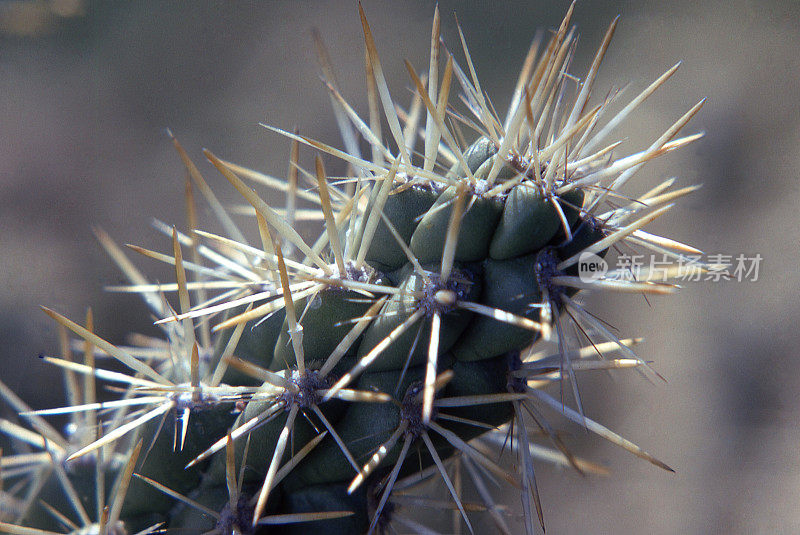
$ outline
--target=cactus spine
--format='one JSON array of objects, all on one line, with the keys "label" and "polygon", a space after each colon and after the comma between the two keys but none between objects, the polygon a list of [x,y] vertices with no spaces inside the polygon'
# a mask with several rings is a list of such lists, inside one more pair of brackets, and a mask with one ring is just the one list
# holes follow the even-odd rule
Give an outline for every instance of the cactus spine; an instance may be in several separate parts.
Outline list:
[{"label": "cactus spine", "polygon": [[[601,468],[571,454],[544,416],[552,410],[662,468],[668,465],[584,415],[575,375],[581,370],[636,367],[654,373],[630,348],[637,339],[620,340],[587,311],[574,294],[581,289],[667,294],[676,288],[650,274],[633,281],[608,276],[585,280],[576,270],[580,253],[602,256],[621,243],[667,255],[676,264],[709,269],[685,256],[694,248],[640,230],[693,188],[673,190],[669,181],[635,199],[622,192],[624,184],[649,160],[696,140],[699,136],[674,137],[703,104],[696,105],[645,150],[621,158],[607,135],[675,71],[673,67],[613,116],[610,98],[592,108],[588,104],[593,82],[617,22],[612,23],[586,77],[574,95],[565,69],[574,51],[571,10],[548,42],[534,44],[522,69],[507,115],[501,119],[483,94],[462,34],[466,70],[440,45],[438,9],[434,14],[429,71],[424,78],[407,62],[415,93],[409,111],[399,112],[389,93],[367,19],[359,6],[366,46],[370,117],[363,121],[341,96],[330,75],[327,83],[348,151],[269,126],[292,141],[289,178],[284,184],[205,152],[206,159],[252,204],[261,241],[258,247],[247,243],[177,139],[171,138],[192,179],[187,185],[191,229],[160,228],[172,241],[169,252],[137,251],[175,266],[175,284],[150,284],[105,233],[97,236],[131,283],[116,290],[141,293],[166,338],[118,348],[94,334],[90,315],[83,326],[45,308],[60,326],[81,338],[85,363],[74,362],[66,335],[61,358],[45,358],[65,371],[74,404],[36,413],[4,388],[2,394],[20,413],[26,426],[4,421],[2,431],[34,447],[36,452],[3,456],[3,488],[0,528],[10,533],[133,534],[167,531],[216,534],[303,533],[316,521],[326,533],[376,532],[393,523],[416,532],[425,529],[402,509],[425,502],[412,492],[429,478],[439,478],[447,499],[437,507],[455,512],[468,529],[483,514],[503,533],[510,529],[487,492],[486,479],[506,480],[521,490],[526,532],[545,527],[534,475],[534,460],[549,459],[588,473]],[[209,202],[230,236],[203,233],[194,221],[193,188]],[[319,155],[311,172],[299,166],[300,145],[345,161],[349,176],[329,178]],[[296,200],[313,202],[312,218],[325,221],[318,240],[308,244],[294,228],[302,214]],[[249,186],[252,181],[278,187],[286,193],[286,209],[271,207]],[[509,437],[519,470],[510,471],[485,452]],[[69,414],[74,432],[64,437],[44,419],[51,414]],[[120,391],[118,400],[98,404],[94,391],[97,380]],[[102,356],[115,358],[131,373],[110,372],[95,362]],[[532,421],[553,446],[534,445],[528,433]],[[467,110],[457,111],[450,100],[455,77]],[[483,503],[466,502],[462,478],[471,482]],[[372,158],[363,157],[355,140],[359,135],[372,147]],[[389,123],[389,140],[380,138],[380,121]],[[591,337],[584,348],[572,330]]]}]

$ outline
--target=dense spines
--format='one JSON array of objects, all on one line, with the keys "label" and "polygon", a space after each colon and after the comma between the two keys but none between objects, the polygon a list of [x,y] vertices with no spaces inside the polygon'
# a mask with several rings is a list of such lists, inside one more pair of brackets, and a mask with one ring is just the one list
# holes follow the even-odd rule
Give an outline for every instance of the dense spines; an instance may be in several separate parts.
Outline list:
[{"label": "dense spines", "polygon": [[[351,452],[356,460],[363,464],[391,435],[400,423],[401,412],[399,403],[357,404],[348,406],[337,429],[344,441],[351,445]],[[305,486],[342,481],[350,481],[355,475],[351,468],[340,463],[338,458],[341,454],[332,439],[327,438],[309,456],[304,464],[294,471],[287,481],[288,488],[294,490]],[[397,370],[368,372],[361,376],[356,383],[356,388],[365,391],[379,391],[389,393],[400,399],[410,384],[421,379],[425,370],[420,365],[408,369],[399,384]],[[393,451],[386,463],[396,459],[398,451]]]},{"label": "dense spines", "polygon": [[[142,293],[168,339],[148,347],[118,348],[54,312],[57,321],[132,370],[131,376],[114,376],[88,358],[83,368],[49,359],[68,370],[124,384],[120,403],[85,409],[105,411],[68,450],[34,414],[27,415],[52,463],[130,452],[139,438],[146,445],[141,459],[106,463],[102,479],[114,476],[135,494],[125,503],[114,501],[106,518],[96,494],[97,519],[82,515],[82,525],[120,531],[120,513],[128,529],[153,530],[163,520],[172,528],[227,533],[307,532],[311,521],[325,522],[325,532],[381,530],[394,520],[406,526],[419,525],[398,511],[394,488],[436,473],[462,520],[473,529],[450,466],[466,466],[485,506],[498,529],[507,532],[476,467],[521,488],[526,531],[533,533],[534,515],[544,527],[532,465],[538,451],[526,432],[526,413],[556,447],[555,458],[582,471],[585,466],[571,454],[537,408],[560,403],[538,388],[558,382],[565,417],[665,469],[665,464],[583,415],[575,371],[645,366],[628,347],[572,298],[581,287],[665,294],[675,289],[646,272],[640,280],[581,279],[576,257],[584,251],[602,256],[622,242],[665,254],[682,265],[696,249],[640,230],[692,188],[669,191],[670,181],[634,199],[619,190],[647,160],[694,141],[698,136],[672,139],[701,106],[697,104],[646,150],[620,159],[612,155],[619,142],[598,149],[608,133],[676,70],[670,69],[600,129],[596,128],[617,94],[590,110],[587,103],[595,76],[617,22],[613,22],[579,91],[573,96],[566,69],[574,52],[575,34],[568,26],[572,8],[546,47],[532,46],[504,121],[485,98],[461,33],[466,69],[440,47],[438,9],[434,15],[428,88],[407,61],[415,90],[413,109],[406,114],[391,98],[363,9],[370,117],[363,122],[340,95],[323,52],[323,69],[349,153],[304,137],[272,128],[293,140],[287,184],[203,153],[255,209],[262,248],[249,246],[179,142],[171,137],[193,180],[230,236],[216,236],[192,227],[186,235],[159,223],[157,227],[172,238],[171,255],[137,248],[142,254],[175,265],[177,283],[151,285],[102,232],[99,239],[132,283],[121,290]],[[331,181],[317,156],[314,174],[304,170],[299,163],[300,143],[346,161],[355,176]],[[325,225],[316,242],[307,244],[293,228],[297,197],[314,202]],[[481,449],[488,439],[511,433],[520,474],[510,474]],[[242,179],[278,186],[287,194],[285,211],[271,208]],[[562,312],[567,311],[577,333],[602,339],[575,353]],[[558,343],[558,354],[538,362],[529,347],[539,339]],[[453,74],[461,86],[467,114],[455,110],[448,104]],[[22,471],[18,493],[37,496],[34,471]],[[473,142],[462,150],[463,133],[452,128],[451,118],[474,128]],[[76,513],[79,508],[67,483],[52,487]],[[363,159],[354,140],[354,129],[372,146],[372,160]],[[391,143],[381,138],[379,103],[390,126]],[[24,513],[0,528],[23,534]],[[75,464],[75,482],[93,475],[80,464]],[[571,386],[577,411],[566,406],[565,385]],[[316,194],[297,187],[301,175],[316,187]],[[163,293],[177,292],[177,308],[172,310]],[[21,440],[30,437],[18,428],[2,430]],[[190,222],[195,227],[193,200],[188,187]],[[183,261],[182,246],[191,248],[192,262]],[[623,359],[601,360],[615,350]],[[446,56],[446,68],[440,79],[439,61]],[[424,153],[415,153],[417,142],[424,142]],[[27,410],[2,392],[20,412]]]}]

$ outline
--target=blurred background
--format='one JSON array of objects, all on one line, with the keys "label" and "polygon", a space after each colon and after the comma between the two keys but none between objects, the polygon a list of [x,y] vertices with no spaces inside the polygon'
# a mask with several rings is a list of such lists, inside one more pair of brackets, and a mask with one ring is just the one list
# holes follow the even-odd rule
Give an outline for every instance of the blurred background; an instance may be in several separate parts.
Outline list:
[{"label": "blurred background", "polygon": [[[701,183],[705,186],[651,228],[712,253],[763,257],[757,281],[693,283],[671,298],[590,296],[591,310],[626,334],[647,337],[638,350],[668,381],[652,385],[634,373],[584,376],[580,386],[587,413],[676,468],[675,475],[660,470],[571,426],[568,440],[578,453],[609,466],[610,477],[586,477],[540,464],[536,469],[549,533],[800,533],[800,376],[797,365],[798,277],[800,132],[800,5],[795,1],[600,1],[579,2],[573,19],[582,34],[572,72],[582,76],[614,15],[623,15],[595,88],[594,103],[612,89],[630,82],[629,99],[677,61],[684,60],[680,71],[618,131],[626,140],[620,155],[643,149],[702,96],[709,101],[683,132],[706,131],[702,141],[666,156],[639,172],[627,191],[639,194],[671,175],[683,185]],[[343,94],[361,112],[365,111],[362,36],[355,2],[95,2],[82,0],[0,1],[0,378],[35,407],[52,407],[63,401],[60,377],[36,358],[58,352],[56,328],[37,308],[42,303],[78,321],[92,305],[99,335],[120,344],[129,331],[152,332],[146,309],[135,296],[106,294],[101,287],[124,281],[92,236],[92,226],[104,228],[117,241],[166,251],[170,243],[149,227],[153,217],[184,226],[183,167],[164,132],[169,127],[182,142],[224,203],[240,203],[235,191],[202,158],[200,148],[276,176],[285,176],[289,142],[257,125],[261,121],[341,146],[326,92],[320,81],[310,31],[317,26],[330,49]],[[521,63],[536,29],[557,27],[569,3],[559,2],[439,2],[443,36],[461,62],[454,12],[458,14],[485,90],[499,110],[505,109]],[[394,98],[408,103],[411,85],[402,62],[406,57],[422,72],[427,66],[432,2],[363,1]],[[137,264],[155,280],[173,281],[174,273],[153,261],[137,258]],[[343,171],[340,163],[326,159],[331,174]],[[310,163],[314,153],[304,149],[301,158]]]}]

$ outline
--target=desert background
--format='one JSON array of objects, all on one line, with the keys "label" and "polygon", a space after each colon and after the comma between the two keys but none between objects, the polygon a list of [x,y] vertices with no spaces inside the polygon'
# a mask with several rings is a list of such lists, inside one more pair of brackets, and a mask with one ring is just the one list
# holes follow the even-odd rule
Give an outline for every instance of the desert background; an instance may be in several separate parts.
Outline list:
[{"label": "desert background", "polygon": [[[703,188],[650,228],[714,254],[763,256],[757,281],[688,283],[676,296],[660,298],[589,296],[590,309],[628,335],[647,338],[636,351],[668,380],[652,385],[635,373],[585,375],[580,387],[587,414],[630,439],[677,469],[668,474],[574,427],[563,426],[576,453],[607,465],[612,475],[584,477],[540,463],[536,469],[548,534],[800,533],[800,374],[798,370],[798,242],[800,238],[800,105],[800,4],[794,1],[654,1],[603,2],[579,1],[573,19],[581,35],[572,73],[582,76],[613,17],[623,16],[589,101],[596,104],[611,88],[629,83],[628,100],[680,59],[682,68],[619,129],[622,155],[641,150],[702,97],[709,100],[683,132],[705,131],[704,139],[648,165],[627,187],[637,194],[674,175],[682,186],[702,182]],[[58,352],[56,327],[37,307],[44,304],[78,321],[92,305],[99,335],[121,344],[129,331],[154,333],[145,307],[135,296],[104,293],[102,286],[123,280],[91,234],[96,225],[118,241],[166,251],[171,245],[149,225],[153,217],[184,226],[183,168],[164,131],[169,127],[185,146],[225,205],[241,203],[236,193],[202,157],[201,148],[278,177],[286,174],[289,142],[257,125],[263,122],[341,146],[326,91],[320,81],[310,30],[318,27],[330,50],[343,95],[365,114],[362,36],[355,2],[118,2],[42,0],[0,2],[0,379],[36,408],[54,407],[64,400],[61,377],[36,357]],[[484,90],[499,110],[506,108],[522,60],[537,28],[557,28],[568,2],[440,2],[442,36],[463,64],[453,12],[457,12]],[[363,1],[393,96],[406,105],[412,87],[402,60],[409,59],[419,71],[426,70],[433,2]],[[169,282],[175,275],[153,260],[134,258],[151,278]],[[315,153],[303,148],[301,159],[309,165]],[[255,237],[256,226],[242,217],[242,225]],[[344,167],[327,157],[331,174]],[[12,417],[8,407],[0,404],[0,416]],[[509,505],[519,510],[516,496],[509,495]]]}]

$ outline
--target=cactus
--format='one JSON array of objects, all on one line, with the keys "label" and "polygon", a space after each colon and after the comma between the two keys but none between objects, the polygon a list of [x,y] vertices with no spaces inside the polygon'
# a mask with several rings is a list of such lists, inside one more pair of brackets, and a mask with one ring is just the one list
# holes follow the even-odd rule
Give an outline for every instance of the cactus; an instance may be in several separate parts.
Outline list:
[{"label": "cactus", "polygon": [[[639,339],[618,339],[575,298],[580,289],[668,295],[677,288],[650,272],[630,281],[613,272],[593,279],[579,276],[580,255],[603,256],[622,243],[668,256],[675,264],[669,271],[714,269],[687,257],[697,249],[640,230],[693,188],[671,189],[671,180],[634,199],[622,187],[647,161],[699,139],[700,135],[674,137],[703,104],[695,105],[644,151],[619,158],[608,134],[678,69],[673,67],[611,117],[613,94],[593,108],[588,105],[594,79],[617,23],[611,25],[584,80],[574,92],[566,69],[574,52],[575,34],[570,27],[571,7],[551,40],[532,44],[505,118],[498,117],[481,88],[462,33],[463,66],[440,44],[438,8],[434,14],[429,69],[424,78],[407,62],[415,96],[406,112],[391,98],[364,10],[359,7],[366,47],[370,117],[362,120],[339,93],[326,59],[322,67],[347,150],[268,126],[291,141],[289,176],[285,183],[203,152],[211,164],[252,205],[261,239],[259,247],[248,243],[177,139],[169,135],[192,180],[186,182],[190,230],[158,227],[173,243],[166,254],[134,247],[141,254],[175,266],[175,283],[151,284],[105,232],[97,237],[131,284],[111,289],[140,293],[166,337],[121,348],[95,335],[91,313],[83,325],[45,308],[62,330],[62,357],[41,357],[64,370],[71,402],[62,408],[35,412],[0,383],[0,393],[19,413],[24,425],[2,420],[0,430],[33,449],[3,455],[1,529],[11,533],[129,534],[162,532],[222,534],[383,532],[390,524],[419,533],[427,529],[402,508],[423,505],[457,512],[453,522],[470,530],[481,515],[506,534],[510,529],[488,490],[487,480],[501,480],[520,490],[526,533],[545,529],[533,461],[561,463],[582,473],[602,471],[602,467],[573,455],[545,416],[549,410],[668,471],[669,466],[584,414],[575,375],[589,369],[639,368],[645,375],[658,376],[631,348]],[[204,233],[195,221],[194,189],[208,201],[229,236]],[[250,187],[253,182],[279,188],[286,196],[286,208],[271,207]],[[304,215],[325,222],[317,240],[307,243],[295,228]],[[340,159],[348,166],[347,177],[328,177],[320,154]],[[488,452],[508,441],[518,469],[509,469]],[[445,500],[427,500],[415,491],[438,479]],[[318,152],[312,172],[300,166],[301,145]],[[58,414],[70,417],[70,434],[61,434],[46,418]],[[96,381],[118,393],[117,400],[97,402]],[[451,84],[460,84],[465,111],[452,106]],[[97,363],[102,356],[117,360],[128,374]],[[551,446],[532,443],[531,430],[539,430]],[[359,136],[371,147],[371,158],[361,156]],[[478,502],[468,502],[463,486],[473,486]],[[314,203],[314,210],[298,210],[297,200]],[[85,355],[83,364],[71,356],[76,347]],[[389,127],[388,141],[380,135],[384,119]]]}]

